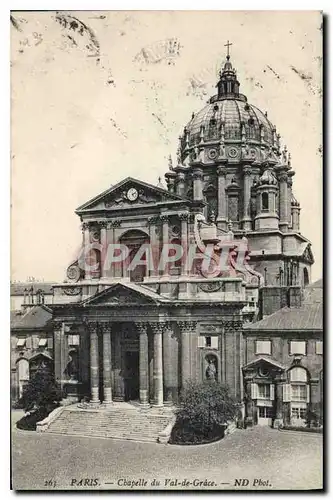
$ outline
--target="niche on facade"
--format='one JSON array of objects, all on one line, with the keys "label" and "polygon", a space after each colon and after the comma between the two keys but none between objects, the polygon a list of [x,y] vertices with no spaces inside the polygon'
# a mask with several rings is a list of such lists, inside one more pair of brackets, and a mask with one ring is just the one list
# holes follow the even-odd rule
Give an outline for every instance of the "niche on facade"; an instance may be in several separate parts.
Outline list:
[{"label": "niche on facade", "polygon": [[219,361],[217,355],[216,355],[212,353],[209,353],[205,355],[204,360],[204,367],[203,380],[206,381],[213,382],[217,382],[219,379]]}]

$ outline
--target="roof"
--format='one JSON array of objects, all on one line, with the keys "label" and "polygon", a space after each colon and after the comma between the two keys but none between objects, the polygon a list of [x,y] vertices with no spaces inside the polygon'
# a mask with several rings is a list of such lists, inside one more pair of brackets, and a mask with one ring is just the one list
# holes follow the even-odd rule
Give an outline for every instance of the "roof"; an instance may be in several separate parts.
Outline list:
[{"label": "roof", "polygon": [[41,290],[46,294],[52,294],[53,292],[52,288],[55,283],[53,282],[18,282],[16,283],[11,283],[10,288],[10,292],[11,296],[25,295],[24,294],[25,289],[26,290],[30,290],[32,286],[35,294],[37,290]]},{"label": "roof", "polygon": [[296,307],[292,308],[286,307],[281,309],[257,322],[244,325],[244,330],[259,331],[289,331],[308,330],[310,331],[323,329],[323,314],[322,301],[311,303],[307,303],[298,308]]},{"label": "roof", "polygon": [[47,326],[52,317],[52,312],[49,308],[44,305],[39,306],[35,306],[30,309],[30,308],[24,312],[18,311],[11,311],[11,316],[10,320],[11,326],[11,330],[41,329]]}]

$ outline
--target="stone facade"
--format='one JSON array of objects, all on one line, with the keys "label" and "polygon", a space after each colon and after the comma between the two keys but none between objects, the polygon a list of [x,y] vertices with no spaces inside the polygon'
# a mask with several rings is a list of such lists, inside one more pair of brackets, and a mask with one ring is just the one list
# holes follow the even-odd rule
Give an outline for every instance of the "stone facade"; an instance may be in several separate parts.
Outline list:
[{"label": "stone facade", "polygon": [[[263,334],[244,326],[273,313],[282,306],[301,306],[301,291],[310,281],[313,258],[310,242],[300,233],[300,207],[293,195],[291,161],[286,149],[281,149],[279,136],[265,114],[247,102],[247,98],[239,93],[239,83],[228,56],[220,75],[217,95],[212,97],[204,109],[192,117],[180,139],[175,167],[170,159],[166,178],[167,190],[132,178],[125,179],[76,209],[82,224],[82,251],[68,267],[66,283],[54,284],[52,302],[54,346],[53,355],[55,377],[72,400],[89,399],[92,405],[111,405],[113,401],[138,400],[143,408],[150,405],[161,406],[177,403],[180,391],[188,380],[204,381],[208,378],[228,385],[232,394],[237,399],[247,424],[284,420],[282,391],[286,391],[290,362],[297,364],[297,356],[289,359],[288,341],[309,334],[301,329],[289,336],[272,328],[263,335],[271,344],[271,352],[264,355],[256,345]],[[224,251],[228,254],[227,265],[215,273],[201,265],[210,247],[210,261],[220,263]],[[184,255],[173,259],[165,251],[166,245],[180,245]],[[271,403],[258,410],[258,392]],[[320,334],[319,330],[309,340],[309,354]],[[185,257],[194,247],[196,255],[190,265]],[[311,367],[321,363],[320,359],[307,357]],[[309,381],[315,380],[318,371],[315,367]],[[128,252],[125,258],[119,258],[125,247]]]}]

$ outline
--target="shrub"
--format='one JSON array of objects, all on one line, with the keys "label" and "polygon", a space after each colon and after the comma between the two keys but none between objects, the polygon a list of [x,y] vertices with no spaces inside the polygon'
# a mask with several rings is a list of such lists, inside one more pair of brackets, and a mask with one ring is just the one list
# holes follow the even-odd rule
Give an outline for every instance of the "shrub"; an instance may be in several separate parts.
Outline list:
[{"label": "shrub", "polygon": [[181,393],[180,397],[179,408],[176,415],[176,422],[172,432],[170,442],[179,443],[192,443],[209,442],[219,437],[223,437],[225,428],[227,422],[235,418],[237,411],[237,405],[235,401],[230,395],[227,387],[216,382],[206,381],[202,383],[191,382],[187,383]]},{"label": "shrub", "polygon": [[54,407],[54,403],[59,403],[62,398],[62,394],[59,386],[54,380],[53,374],[46,370],[38,370],[32,378],[24,388],[22,398],[20,399],[20,403],[26,411],[36,408],[43,408]]}]

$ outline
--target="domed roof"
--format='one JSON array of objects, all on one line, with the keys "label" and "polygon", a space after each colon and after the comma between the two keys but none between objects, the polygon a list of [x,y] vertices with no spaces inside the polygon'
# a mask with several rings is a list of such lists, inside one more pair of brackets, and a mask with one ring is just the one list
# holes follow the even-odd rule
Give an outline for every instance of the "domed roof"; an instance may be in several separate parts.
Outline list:
[{"label": "domed roof", "polygon": [[193,114],[191,121],[187,124],[184,130],[184,137],[182,141],[182,149],[186,146],[191,146],[196,143],[213,139],[223,138],[223,142],[230,143],[241,140],[245,140],[249,143],[258,144],[259,142],[269,148],[276,146],[276,129],[267,117],[267,113],[264,113],[255,106],[248,103],[246,96],[239,93],[239,82],[237,78],[236,72],[230,61],[230,56],[228,55],[223,69],[220,73],[220,78],[217,84],[218,94],[212,97],[204,108],[196,114]]},{"label": "domed roof", "polygon": [[186,125],[185,129],[188,134],[190,144],[200,140],[201,127],[204,127],[203,132],[203,136],[204,140],[208,140],[211,135],[211,129],[214,127],[221,131],[222,123],[224,126],[224,136],[226,141],[240,140],[242,137],[242,125],[244,125],[246,139],[250,140],[261,141],[261,127],[263,131],[263,139],[269,145],[273,145],[273,141],[274,127],[261,110],[237,97],[232,98],[226,98],[208,103],[203,109],[193,116],[192,120]]}]

